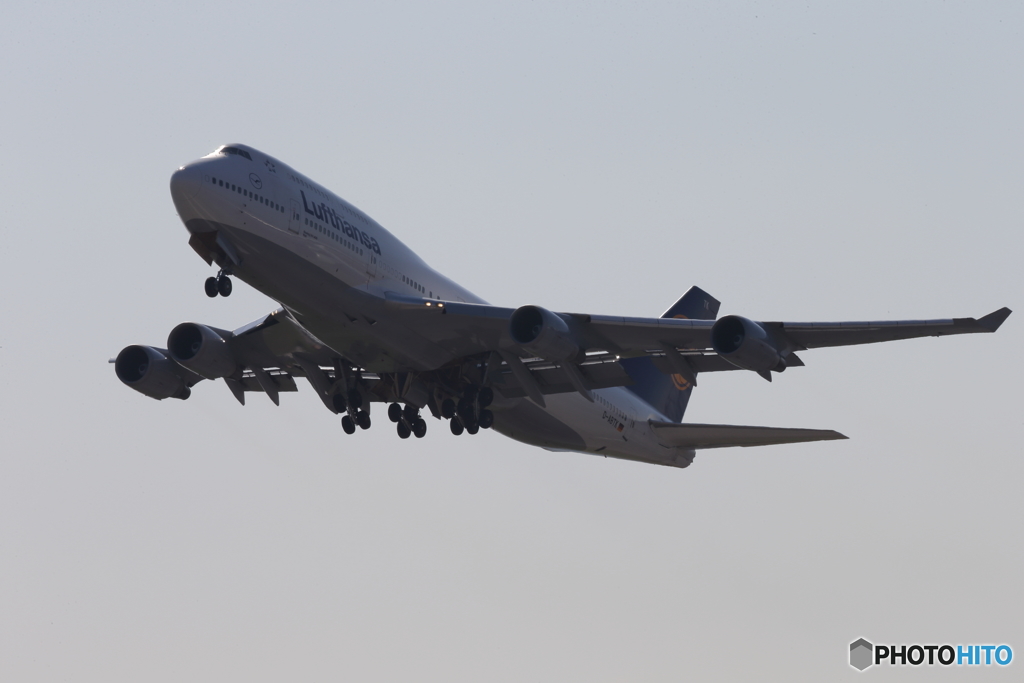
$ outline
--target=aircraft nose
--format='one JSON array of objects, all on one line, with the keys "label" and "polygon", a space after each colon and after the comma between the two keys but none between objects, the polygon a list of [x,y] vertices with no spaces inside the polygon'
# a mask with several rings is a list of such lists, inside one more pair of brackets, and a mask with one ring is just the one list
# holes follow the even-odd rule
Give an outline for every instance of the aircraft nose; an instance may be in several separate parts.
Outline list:
[{"label": "aircraft nose", "polygon": [[202,182],[202,176],[200,171],[193,166],[183,166],[172,174],[170,182],[170,187],[172,198],[176,204],[184,200],[191,199],[198,191]]}]

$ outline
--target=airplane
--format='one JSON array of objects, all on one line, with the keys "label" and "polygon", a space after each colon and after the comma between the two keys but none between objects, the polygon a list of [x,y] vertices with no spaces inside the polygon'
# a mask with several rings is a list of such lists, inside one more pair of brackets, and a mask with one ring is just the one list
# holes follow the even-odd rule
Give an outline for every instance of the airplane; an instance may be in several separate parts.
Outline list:
[{"label": "airplane", "polygon": [[248,145],[229,144],[173,172],[170,193],[193,250],[219,273],[204,282],[208,297],[230,296],[234,276],[274,299],[281,308],[233,331],[187,321],[171,329],[165,347],[128,345],[113,360],[117,377],[129,387],[153,399],[186,399],[199,381],[221,379],[243,406],[248,393],[261,392],[279,406],[281,392],[297,391],[296,378],[304,378],[348,435],[371,427],[371,405],[383,402],[400,438],[426,436],[426,414],[445,421],[455,436],[491,428],[512,439],[554,451],[570,451],[683,468],[692,464],[697,450],[845,439],[839,431],[684,423],[683,416],[699,374],[746,369],[771,382],[773,374],[804,365],[797,351],[932,336],[995,332],[1012,311],[1005,307],[978,319],[830,323],[758,322],[733,314],[718,319],[720,301],[693,286],[658,319],[555,312],[536,305],[507,308],[491,305],[437,271],[365,213],[286,164]]}]

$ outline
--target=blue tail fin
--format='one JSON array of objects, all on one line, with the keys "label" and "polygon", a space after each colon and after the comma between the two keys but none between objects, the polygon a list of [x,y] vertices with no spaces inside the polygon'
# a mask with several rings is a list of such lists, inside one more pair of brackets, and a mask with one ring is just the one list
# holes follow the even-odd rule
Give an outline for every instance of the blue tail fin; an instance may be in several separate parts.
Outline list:
[{"label": "blue tail fin", "polygon": [[[677,374],[670,375],[663,373],[656,368],[652,359],[648,357],[625,359],[619,361],[635,384],[625,387],[660,412],[672,421],[681,422],[693,387],[689,381]],[[690,289],[660,317],[665,318],[680,318],[706,320],[714,320],[718,314],[720,302],[706,292],[695,286]]]}]

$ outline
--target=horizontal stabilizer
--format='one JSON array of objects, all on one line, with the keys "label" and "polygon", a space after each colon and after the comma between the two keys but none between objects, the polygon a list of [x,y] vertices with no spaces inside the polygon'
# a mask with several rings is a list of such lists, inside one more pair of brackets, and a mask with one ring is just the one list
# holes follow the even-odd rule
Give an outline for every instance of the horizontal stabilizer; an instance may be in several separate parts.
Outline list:
[{"label": "horizontal stabilizer", "polygon": [[724,425],[694,424],[653,421],[649,423],[663,446],[693,449],[701,449],[731,447],[745,447],[844,439],[848,439],[843,434],[830,430]]}]

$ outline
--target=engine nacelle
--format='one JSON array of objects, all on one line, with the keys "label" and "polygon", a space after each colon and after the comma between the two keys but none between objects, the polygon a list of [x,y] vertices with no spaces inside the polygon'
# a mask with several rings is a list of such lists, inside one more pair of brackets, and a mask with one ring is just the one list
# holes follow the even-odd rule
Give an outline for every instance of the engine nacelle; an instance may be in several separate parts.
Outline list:
[{"label": "engine nacelle", "polygon": [[761,373],[772,371],[782,372],[786,367],[786,363],[780,352],[776,347],[769,333],[757,323],[741,316],[726,316],[717,321],[713,326],[711,332],[712,347],[720,356],[738,367]]},{"label": "engine nacelle", "polygon": [[146,346],[133,345],[123,348],[115,360],[115,371],[119,379],[129,387],[145,395],[158,400],[169,398],[187,399],[191,393],[183,375],[185,371],[166,355],[164,350]]},{"label": "engine nacelle", "polygon": [[510,318],[509,325],[510,336],[519,346],[541,358],[552,361],[564,361],[575,358],[580,352],[580,348],[573,340],[568,326],[562,318],[543,308],[535,306],[523,306],[514,311]]},{"label": "engine nacelle", "polygon": [[217,379],[235,374],[238,365],[222,333],[203,325],[187,322],[175,327],[169,335],[167,344],[170,357],[184,367],[207,379]]}]

